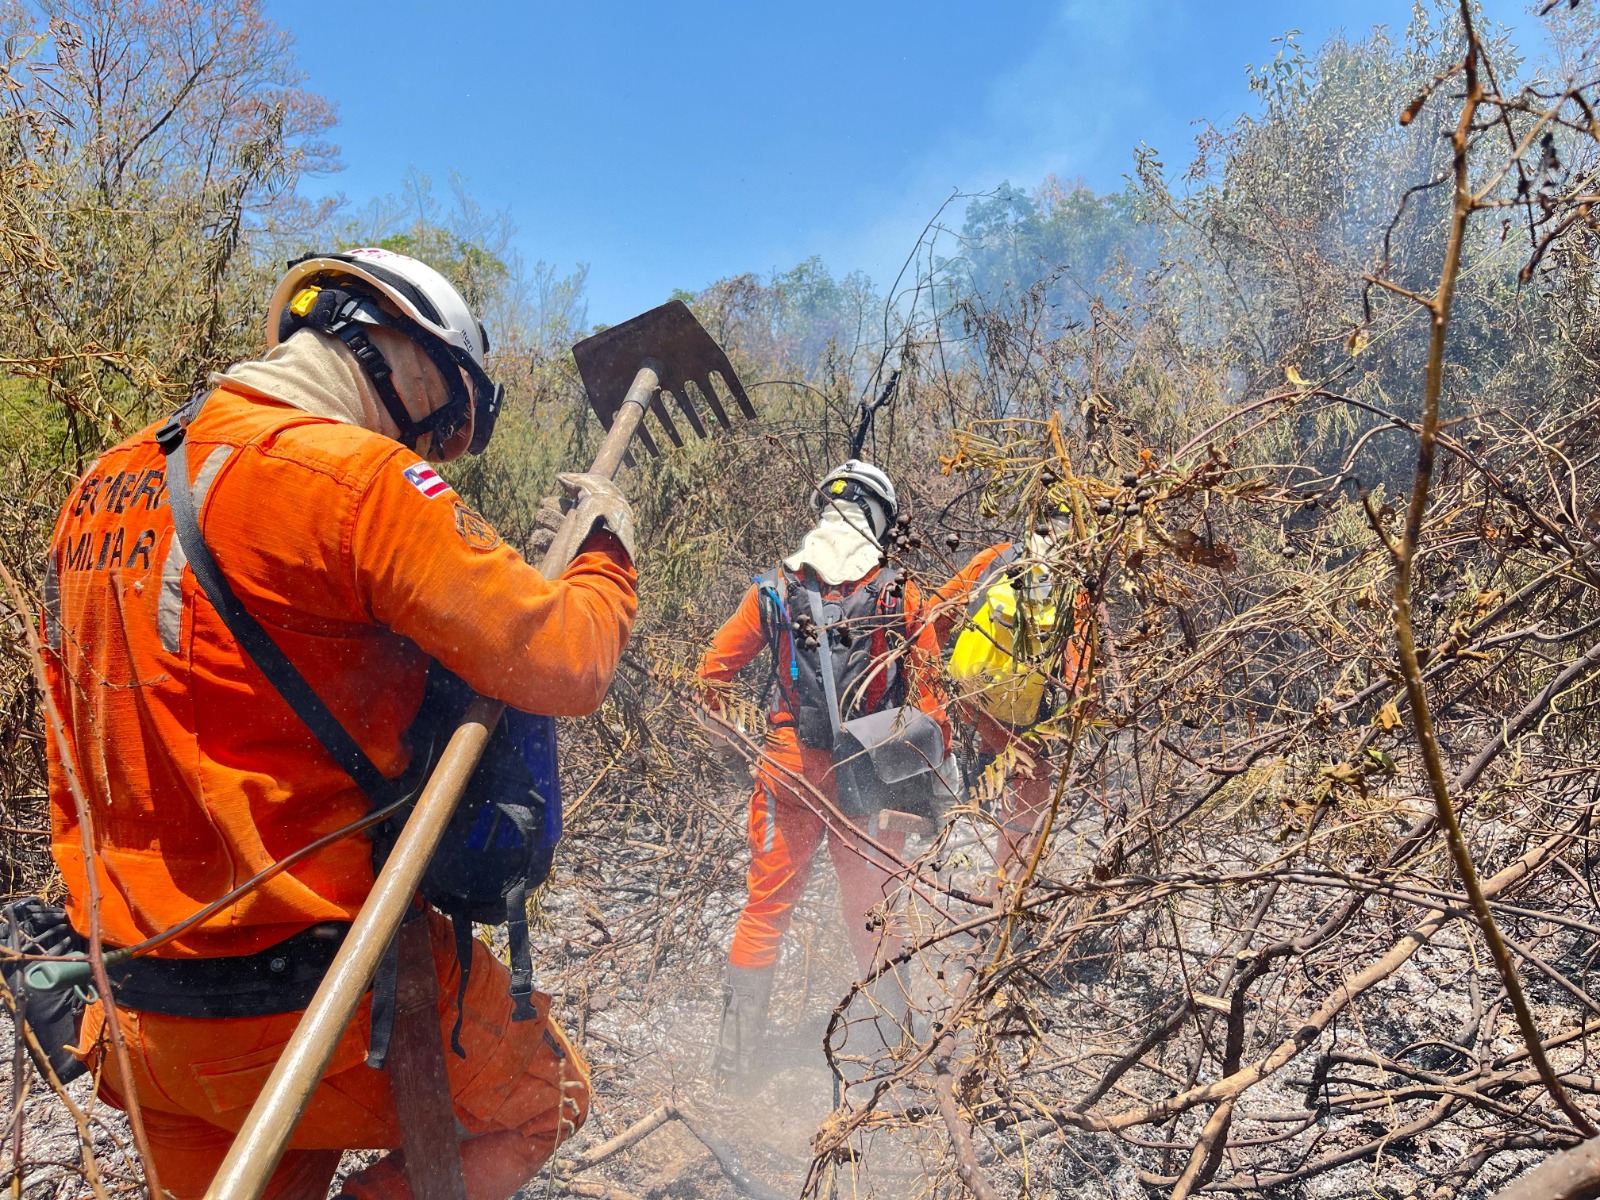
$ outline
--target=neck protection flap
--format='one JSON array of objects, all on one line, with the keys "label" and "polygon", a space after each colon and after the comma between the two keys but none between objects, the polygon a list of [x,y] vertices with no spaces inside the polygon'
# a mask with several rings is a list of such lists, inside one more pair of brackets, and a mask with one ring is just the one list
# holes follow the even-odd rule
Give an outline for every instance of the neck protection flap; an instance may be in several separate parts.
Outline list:
[{"label": "neck protection flap", "polygon": [[835,585],[861,579],[878,566],[882,551],[873,535],[867,515],[855,504],[834,502],[823,509],[816,526],[805,535],[799,549],[784,562],[785,567],[797,572],[804,566],[810,565],[824,582]]},{"label": "neck protection flap", "polygon": [[[290,405],[309,414],[358,426],[399,441],[401,434],[368,375],[348,348],[335,336],[304,328],[270,350],[264,358],[238,364],[211,378],[214,385],[225,382],[232,387]],[[430,359],[407,337],[389,330],[373,330],[373,339],[393,369],[400,393],[414,419],[420,419],[448,400],[446,389]],[[422,390],[420,406],[413,393]]]}]

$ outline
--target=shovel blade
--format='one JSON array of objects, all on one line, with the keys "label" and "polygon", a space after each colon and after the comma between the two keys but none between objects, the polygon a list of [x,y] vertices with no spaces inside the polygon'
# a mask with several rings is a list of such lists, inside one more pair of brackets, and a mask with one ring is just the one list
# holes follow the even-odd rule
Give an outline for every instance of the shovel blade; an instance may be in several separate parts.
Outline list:
[{"label": "shovel blade", "polygon": [[[726,354],[681,301],[674,300],[579,342],[571,348],[591,406],[605,429],[609,430],[638,370],[648,363],[656,370],[663,392],[670,392],[680,414],[697,437],[708,437],[707,425],[689,387],[698,391],[713,420],[724,428],[732,427],[728,411],[714,387],[713,376],[720,378],[724,392],[745,418],[753,419],[756,413]],[[674,446],[683,445],[683,437],[659,392],[649,407],[660,429]],[[638,441],[651,455],[658,454],[660,441],[641,426]]]}]

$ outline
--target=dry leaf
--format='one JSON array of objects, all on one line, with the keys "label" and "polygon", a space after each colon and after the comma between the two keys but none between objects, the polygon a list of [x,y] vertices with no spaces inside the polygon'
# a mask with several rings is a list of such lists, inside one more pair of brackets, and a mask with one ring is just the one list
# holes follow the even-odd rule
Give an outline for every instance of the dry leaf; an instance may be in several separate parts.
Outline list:
[{"label": "dry leaf", "polygon": [[1295,365],[1289,365],[1285,370],[1286,377],[1289,383],[1297,387],[1306,388],[1312,386],[1304,379]]},{"label": "dry leaf", "polygon": [[1212,568],[1221,571],[1228,571],[1237,567],[1237,556],[1230,546],[1223,543],[1210,543],[1192,530],[1180,529],[1173,532],[1170,537],[1174,553],[1181,560],[1199,566]]},{"label": "dry leaf", "polygon": [[1475,598],[1472,613],[1470,620],[1474,623],[1480,620],[1503,602],[1506,594],[1501,589],[1492,591],[1479,592]]},{"label": "dry leaf", "polygon": [[1392,731],[1401,725],[1402,721],[1395,702],[1392,700],[1382,705],[1373,722],[1385,731]]}]

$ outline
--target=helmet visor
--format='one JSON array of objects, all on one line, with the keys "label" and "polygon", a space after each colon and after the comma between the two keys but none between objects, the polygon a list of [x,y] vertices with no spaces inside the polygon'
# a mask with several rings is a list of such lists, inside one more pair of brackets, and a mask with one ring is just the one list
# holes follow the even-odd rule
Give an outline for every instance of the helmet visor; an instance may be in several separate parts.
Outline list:
[{"label": "helmet visor", "polygon": [[504,392],[503,385],[491,379],[468,354],[458,352],[457,357],[469,381],[472,394],[472,435],[468,450],[473,455],[481,454],[491,439],[503,404]]}]

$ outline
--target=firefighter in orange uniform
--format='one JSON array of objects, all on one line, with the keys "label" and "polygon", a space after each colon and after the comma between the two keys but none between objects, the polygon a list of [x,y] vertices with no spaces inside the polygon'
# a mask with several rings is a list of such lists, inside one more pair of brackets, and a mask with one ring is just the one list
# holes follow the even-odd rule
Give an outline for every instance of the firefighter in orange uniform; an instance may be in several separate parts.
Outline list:
[{"label": "firefighter in orange uniform", "polygon": [[[868,913],[894,889],[894,876],[883,856],[827,815],[805,785],[836,801],[832,730],[821,672],[821,641],[831,646],[835,689],[846,718],[909,703],[935,719],[948,750],[948,727],[934,679],[939,652],[916,586],[882,563],[881,540],[897,520],[896,493],[887,475],[871,464],[851,459],[826,476],[813,498],[819,522],[779,568],[760,577],[716,635],[698,670],[702,682],[724,685],[764,650],[770,651],[774,673],[767,738],[757,770],[749,813],[748,895],[731,945],[714,1070],[728,1082],[749,1082],[766,1025],[778,949],[825,838],[837,873],[851,945],[863,975],[899,949],[892,932],[869,927]],[[808,590],[815,590],[825,616],[821,623],[808,620]],[[854,828],[869,829],[876,812],[845,812]],[[874,839],[898,854],[904,835],[884,833]]]},{"label": "firefighter in orange uniform", "polygon": [[[608,480],[564,477],[591,532],[561,578],[544,579],[427,465],[483,449],[500,397],[484,371],[487,335],[455,288],[422,262],[376,249],[293,263],[268,306],[268,355],[220,374],[185,430],[170,422],[158,432],[181,437],[204,543],[240,601],[385,778],[403,774],[410,754],[404,734],[419,708],[431,659],[516,709],[553,715],[590,713],[603,700],[636,610],[631,514]],[[77,485],[60,515],[47,568],[45,627],[50,694],[65,719],[70,756],[88,795],[107,946],[130,946],[163,932],[279,859],[366,814],[371,803],[226,628],[176,539],[164,448],[152,426],[105,453]],[[367,896],[375,875],[367,836],[339,840],[258,886],[216,915],[128,965],[133,999],[118,1006],[134,1076],[99,1049],[104,1010],[92,1004],[79,1043],[102,1062],[102,1094],[113,1103],[138,1095],[163,1187],[179,1199],[202,1195],[299,1016],[330,953]],[[506,968],[475,942],[460,1034],[466,1057],[445,1053],[470,1198],[496,1200],[512,1195],[587,1115],[588,1069],[548,1016],[548,997],[534,995],[537,1019],[512,1022]],[[346,1032],[265,1195],[322,1200],[345,1148],[396,1148],[401,1142],[388,1074],[365,1066],[371,994]],[[60,754],[51,753],[53,845],[77,931],[88,929],[86,861]],[[433,934],[443,1036],[455,1022],[458,969],[448,921],[433,915]],[[347,1197],[409,1197],[396,1154],[346,1182]],[[285,971],[285,985],[250,999],[235,983],[262,971]]]},{"label": "firefighter in orange uniform", "polygon": [[[992,585],[1012,577],[1026,590],[1050,591],[1049,566],[1059,542],[1068,535],[1071,510],[1062,504],[1041,521],[1040,527],[1020,545],[1010,542],[995,544],[976,553],[961,570],[935,592],[931,606],[933,627],[940,646],[949,650],[987,599]],[[1056,781],[1050,761],[1026,736],[1031,726],[1016,726],[999,720],[984,707],[981,696],[956,699],[959,714],[976,728],[980,750],[988,756],[1010,755],[1006,792],[1001,801],[998,865],[1003,869],[1015,859],[1019,848],[1050,801]],[[1084,668],[1088,651],[1082,634],[1069,639],[1056,675],[1055,693],[1075,690]],[[1087,595],[1078,594],[1072,616],[1078,630],[1084,628],[1090,615]]]}]

